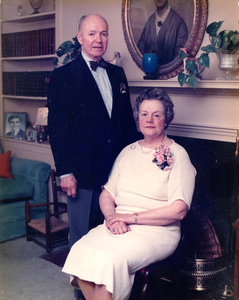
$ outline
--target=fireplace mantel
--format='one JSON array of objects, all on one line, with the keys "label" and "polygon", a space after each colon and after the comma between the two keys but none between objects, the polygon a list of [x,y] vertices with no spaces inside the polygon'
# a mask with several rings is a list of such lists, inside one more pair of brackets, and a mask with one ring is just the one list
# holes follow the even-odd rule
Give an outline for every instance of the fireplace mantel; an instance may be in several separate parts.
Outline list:
[{"label": "fireplace mantel", "polygon": [[134,100],[143,88],[158,87],[165,89],[172,98],[176,109],[176,118],[170,125],[167,130],[167,135],[172,135],[195,138],[229,142],[235,143],[239,132],[239,104],[239,80],[230,81],[224,80],[199,80],[195,89],[187,85],[180,87],[177,79],[161,80],[156,80],[130,79],[128,82],[130,90],[132,102],[134,102]]},{"label": "fireplace mantel", "polygon": [[138,88],[156,87],[169,88],[182,90],[189,89],[193,91],[197,90],[198,89],[213,89],[226,90],[230,91],[235,90],[239,91],[239,80],[230,81],[224,80],[199,80],[197,83],[196,88],[195,90],[191,87],[189,85],[185,85],[181,88],[177,80],[133,80],[133,79],[128,81],[129,87],[131,88],[135,88],[140,87]]}]

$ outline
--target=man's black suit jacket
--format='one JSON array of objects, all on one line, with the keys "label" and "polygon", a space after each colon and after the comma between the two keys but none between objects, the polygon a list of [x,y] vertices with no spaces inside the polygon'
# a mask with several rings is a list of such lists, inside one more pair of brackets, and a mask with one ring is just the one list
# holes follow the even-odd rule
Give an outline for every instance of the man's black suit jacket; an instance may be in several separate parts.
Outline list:
[{"label": "man's black suit jacket", "polygon": [[73,172],[78,182],[78,188],[91,189],[99,189],[106,182],[113,163],[116,157],[123,147],[137,139],[137,131],[134,119],[133,119],[128,86],[124,70],[120,67],[107,63],[106,70],[112,87],[113,95],[113,100],[112,117],[110,118],[97,85],[86,63],[81,54],[75,60],[62,67],[55,69],[52,74],[49,85],[48,94],[48,103],[49,113],[48,122],[50,142],[55,162],[56,169],[59,176]]}]

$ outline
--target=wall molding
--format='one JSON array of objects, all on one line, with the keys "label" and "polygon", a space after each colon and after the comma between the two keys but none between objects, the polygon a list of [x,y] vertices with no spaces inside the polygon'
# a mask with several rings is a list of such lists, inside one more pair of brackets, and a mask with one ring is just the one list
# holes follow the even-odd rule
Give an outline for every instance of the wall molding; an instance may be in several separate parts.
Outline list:
[{"label": "wall molding", "polygon": [[206,125],[190,124],[176,123],[172,122],[169,126],[166,131],[166,132],[169,136],[171,135],[194,138],[212,140],[218,141],[231,142],[236,143],[236,139],[239,131],[239,129],[226,127],[214,126]]}]

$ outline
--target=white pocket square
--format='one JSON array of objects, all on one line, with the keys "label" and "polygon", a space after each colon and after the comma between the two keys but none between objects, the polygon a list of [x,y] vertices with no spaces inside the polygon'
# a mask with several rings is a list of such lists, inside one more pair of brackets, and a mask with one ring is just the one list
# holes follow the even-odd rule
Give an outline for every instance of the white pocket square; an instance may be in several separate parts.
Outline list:
[{"label": "white pocket square", "polygon": [[120,93],[126,93],[126,87],[124,83],[121,83],[120,86]]}]

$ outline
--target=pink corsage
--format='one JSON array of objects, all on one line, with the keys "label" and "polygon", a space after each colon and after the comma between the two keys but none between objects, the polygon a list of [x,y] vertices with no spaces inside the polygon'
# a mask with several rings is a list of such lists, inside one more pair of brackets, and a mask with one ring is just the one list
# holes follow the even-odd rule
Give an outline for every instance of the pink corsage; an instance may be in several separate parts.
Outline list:
[{"label": "pink corsage", "polygon": [[173,155],[170,151],[169,147],[168,147],[165,145],[160,145],[159,147],[155,148],[155,152],[153,155],[154,158],[152,162],[154,163],[162,170],[168,171],[169,170],[172,168],[173,160]]}]

